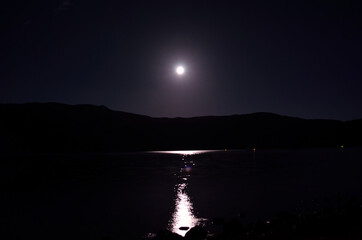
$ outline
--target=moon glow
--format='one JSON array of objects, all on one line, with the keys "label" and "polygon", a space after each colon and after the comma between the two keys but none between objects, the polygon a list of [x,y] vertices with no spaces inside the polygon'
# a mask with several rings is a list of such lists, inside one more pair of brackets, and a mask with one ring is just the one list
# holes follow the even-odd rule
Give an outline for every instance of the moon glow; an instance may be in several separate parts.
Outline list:
[{"label": "moon glow", "polygon": [[185,72],[185,68],[182,66],[177,66],[176,69],[176,73],[179,75],[183,75]]}]

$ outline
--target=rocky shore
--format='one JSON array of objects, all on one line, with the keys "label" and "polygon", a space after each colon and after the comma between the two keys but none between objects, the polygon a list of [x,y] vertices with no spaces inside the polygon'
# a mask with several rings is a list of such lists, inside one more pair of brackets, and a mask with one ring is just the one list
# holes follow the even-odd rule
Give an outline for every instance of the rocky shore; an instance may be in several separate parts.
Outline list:
[{"label": "rocky shore", "polygon": [[337,195],[334,206],[330,206],[328,197],[318,203],[319,209],[308,209],[303,213],[298,214],[285,212],[281,213],[274,219],[254,222],[248,224],[244,224],[242,218],[226,221],[220,218],[215,218],[208,224],[204,226],[197,226],[189,230],[184,237],[166,230],[162,230],[147,239],[160,240],[180,240],[184,239],[193,240],[235,240],[239,239],[248,240],[294,240],[315,240],[319,239],[328,240],[339,240],[346,239],[353,240],[362,239],[362,202],[355,197],[344,199],[339,195]]}]

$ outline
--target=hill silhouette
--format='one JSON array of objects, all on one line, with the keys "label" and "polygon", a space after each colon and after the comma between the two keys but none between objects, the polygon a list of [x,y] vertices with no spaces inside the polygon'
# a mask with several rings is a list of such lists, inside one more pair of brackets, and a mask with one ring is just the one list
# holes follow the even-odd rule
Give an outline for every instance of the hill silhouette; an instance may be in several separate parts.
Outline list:
[{"label": "hill silhouette", "polygon": [[185,118],[154,118],[146,116],[111,110],[103,106],[83,105],[69,105],[57,103],[29,103],[25,104],[0,104],[0,152],[72,152],[77,151],[96,152],[157,150],[178,149],[271,148],[312,147],[336,147],[341,145],[352,146],[362,146],[362,119],[350,121],[326,120],[312,120],[283,116],[271,113],[255,113],[242,115],[222,116],[212,116]]}]

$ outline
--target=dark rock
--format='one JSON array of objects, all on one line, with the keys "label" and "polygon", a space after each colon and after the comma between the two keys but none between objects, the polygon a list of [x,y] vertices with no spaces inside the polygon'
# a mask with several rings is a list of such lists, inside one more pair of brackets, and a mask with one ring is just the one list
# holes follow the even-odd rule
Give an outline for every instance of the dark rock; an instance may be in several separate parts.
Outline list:
[{"label": "dark rock", "polygon": [[184,227],[180,227],[179,230],[185,231],[189,229],[189,227],[183,226]]},{"label": "dark rock", "polygon": [[189,240],[202,240],[206,239],[208,233],[207,232],[207,231],[200,226],[196,226],[192,228],[186,233],[185,238]]},{"label": "dark rock", "polygon": [[168,230],[160,230],[157,234],[155,238],[152,239],[157,240],[182,240],[183,238],[183,237],[179,235]]},{"label": "dark rock", "polygon": [[224,223],[224,219],[220,218],[214,218],[212,222],[214,225],[220,225]]},{"label": "dark rock", "polygon": [[231,220],[231,221],[224,224],[223,233],[223,235],[228,237],[228,238],[242,235],[244,232],[244,228],[242,224],[237,220]]}]

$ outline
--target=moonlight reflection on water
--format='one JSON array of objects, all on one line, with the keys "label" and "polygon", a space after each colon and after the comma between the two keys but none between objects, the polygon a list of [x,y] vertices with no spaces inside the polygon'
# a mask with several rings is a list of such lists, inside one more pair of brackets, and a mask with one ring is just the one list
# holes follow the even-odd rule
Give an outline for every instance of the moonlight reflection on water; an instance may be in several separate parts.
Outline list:
[{"label": "moonlight reflection on water", "polygon": [[181,227],[188,227],[189,229],[197,225],[199,221],[199,219],[194,215],[193,210],[193,204],[190,199],[186,191],[187,185],[187,183],[176,184],[177,190],[176,188],[177,194],[175,204],[175,208],[174,212],[170,221],[170,230],[182,236],[186,234],[186,230],[180,230]]},{"label": "moonlight reflection on water", "polygon": [[173,151],[167,153],[173,153],[182,155],[183,166],[180,170],[177,176],[180,181],[175,185],[175,190],[176,194],[175,199],[175,208],[171,218],[169,222],[169,229],[173,232],[185,237],[186,231],[199,224],[203,219],[195,217],[194,211],[193,204],[187,190],[188,184],[188,180],[193,167],[196,165],[192,160],[189,161],[185,159],[190,155],[201,153],[201,151]]},{"label": "moonlight reflection on water", "polygon": [[185,156],[199,154],[205,153],[216,152],[221,151],[219,150],[174,150],[170,151],[151,151],[151,153],[155,153],[170,154],[178,154],[183,156],[183,161]]}]

